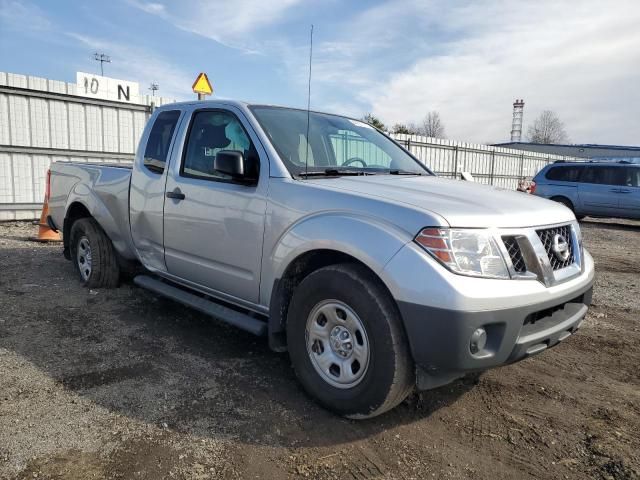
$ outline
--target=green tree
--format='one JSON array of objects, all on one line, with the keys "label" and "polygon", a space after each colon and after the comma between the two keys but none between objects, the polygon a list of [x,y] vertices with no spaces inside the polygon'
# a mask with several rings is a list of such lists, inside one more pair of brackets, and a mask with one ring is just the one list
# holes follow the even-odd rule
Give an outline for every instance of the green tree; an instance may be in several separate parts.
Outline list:
[{"label": "green tree", "polygon": [[412,131],[407,125],[403,124],[396,123],[392,128],[391,133],[398,134],[410,134],[414,133]]},{"label": "green tree", "polygon": [[361,119],[365,122],[369,124],[379,130],[384,131],[385,131],[386,128],[384,124],[379,118],[375,116],[371,113],[368,113]]}]

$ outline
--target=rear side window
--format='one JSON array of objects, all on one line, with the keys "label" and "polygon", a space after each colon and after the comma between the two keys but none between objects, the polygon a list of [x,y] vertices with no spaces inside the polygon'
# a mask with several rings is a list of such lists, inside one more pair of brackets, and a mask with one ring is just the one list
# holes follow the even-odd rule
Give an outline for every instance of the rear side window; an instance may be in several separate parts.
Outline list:
[{"label": "rear side window", "polygon": [[160,113],[157,117],[151,130],[147,143],[144,155],[144,166],[151,171],[160,174],[164,172],[171,142],[180,114],[179,110],[173,110]]},{"label": "rear side window", "polygon": [[640,167],[628,167],[624,170],[626,170],[626,185],[634,187],[640,187]]},{"label": "rear side window", "polygon": [[587,183],[595,184],[614,185],[619,186],[627,184],[627,180],[626,169],[621,167],[607,166],[588,166],[586,169],[582,182]]},{"label": "rear side window", "polygon": [[545,177],[549,180],[571,182],[577,182],[580,180],[580,176],[584,167],[580,166],[560,166],[551,168],[547,173]]}]

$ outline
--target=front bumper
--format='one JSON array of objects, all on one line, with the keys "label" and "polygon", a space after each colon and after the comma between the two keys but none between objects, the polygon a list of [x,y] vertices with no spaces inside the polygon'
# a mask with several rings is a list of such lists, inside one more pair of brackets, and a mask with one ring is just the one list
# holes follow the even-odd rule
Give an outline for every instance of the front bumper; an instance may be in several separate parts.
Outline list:
[{"label": "front bumper", "polygon": [[[400,301],[398,303],[417,368],[417,385],[420,390],[435,388],[448,383],[466,374],[516,362],[554,346],[574,333],[579,327],[591,302],[593,283],[593,279],[580,287],[554,299],[524,306],[482,311],[462,311],[433,307]],[[487,332],[486,347],[473,355],[470,349],[470,339],[473,332],[482,326]]]}]

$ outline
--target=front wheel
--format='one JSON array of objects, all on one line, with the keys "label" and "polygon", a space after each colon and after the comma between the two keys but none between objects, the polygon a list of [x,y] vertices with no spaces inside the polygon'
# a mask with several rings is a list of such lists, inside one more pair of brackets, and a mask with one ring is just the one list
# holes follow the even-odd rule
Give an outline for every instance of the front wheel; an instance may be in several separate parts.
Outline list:
[{"label": "front wheel", "polygon": [[396,406],[410,393],[415,384],[414,368],[398,310],[388,293],[367,269],[358,265],[340,264],[319,269],[306,277],[294,291],[287,317],[287,341],[290,355],[297,377],[307,392],[326,408],[350,418],[367,418],[376,416]]},{"label": "front wheel", "polygon": [[119,282],[120,271],[116,254],[111,241],[96,221],[92,218],[82,218],[73,223],[70,232],[70,246],[72,259],[84,285],[91,288],[113,288],[118,286]]}]

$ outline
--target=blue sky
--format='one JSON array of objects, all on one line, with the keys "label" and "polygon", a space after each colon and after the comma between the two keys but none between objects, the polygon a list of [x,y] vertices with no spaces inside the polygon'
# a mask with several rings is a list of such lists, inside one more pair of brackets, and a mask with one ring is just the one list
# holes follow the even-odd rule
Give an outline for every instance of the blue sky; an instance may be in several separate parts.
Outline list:
[{"label": "blue sky", "polygon": [[429,110],[439,110],[450,138],[473,142],[508,141],[513,99],[525,98],[525,128],[544,109],[554,110],[564,122],[572,142],[640,145],[640,3],[632,0],[584,1],[541,0],[534,2],[497,0],[458,1],[452,0],[357,1],[317,0],[190,0],[176,1],[154,0],[68,1],[0,0],[0,70],[75,82],[75,71],[99,71],[91,55],[96,50],[110,54],[113,62],[105,66],[105,75],[139,82],[144,90],[153,81],[160,84],[160,95],[182,99],[194,98],[189,87],[200,70],[208,73],[218,97],[305,107],[309,25],[314,23],[313,108],[358,116],[371,111],[388,124],[418,122]]}]

